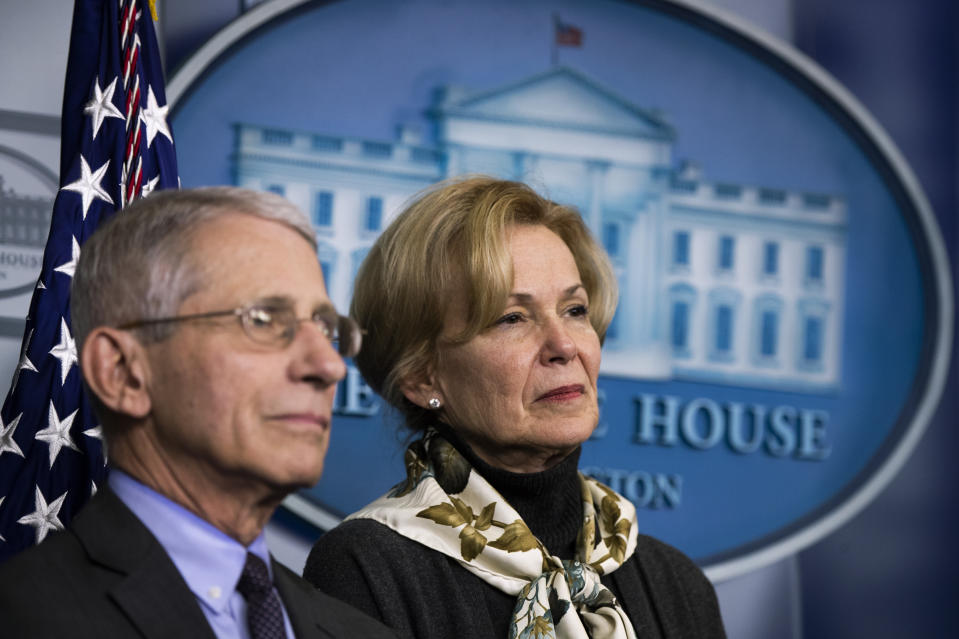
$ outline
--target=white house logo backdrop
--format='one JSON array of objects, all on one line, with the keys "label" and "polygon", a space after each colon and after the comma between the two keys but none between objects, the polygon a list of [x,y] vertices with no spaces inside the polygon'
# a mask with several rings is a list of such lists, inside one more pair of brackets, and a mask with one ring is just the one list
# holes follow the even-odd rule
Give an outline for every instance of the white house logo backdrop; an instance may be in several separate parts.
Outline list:
[{"label": "white house logo backdrop", "polygon": [[[759,565],[810,543],[862,507],[890,478],[914,444],[941,390],[952,312],[938,229],[895,152],[842,91],[787,49],[713,16],[670,2],[295,2],[257,7],[197,54],[169,83],[184,186],[228,182],[284,194],[311,214],[331,298],[346,309],[357,269],[377,235],[415,192],[439,180],[464,173],[485,173],[526,181],[550,198],[577,207],[613,260],[622,297],[604,348],[600,381],[601,423],[583,451],[583,468],[636,503],[642,531],[677,545],[722,578]],[[323,480],[304,497],[327,513],[344,514],[363,506],[401,478],[403,444],[397,421],[353,368],[338,390],[334,437]]]}]

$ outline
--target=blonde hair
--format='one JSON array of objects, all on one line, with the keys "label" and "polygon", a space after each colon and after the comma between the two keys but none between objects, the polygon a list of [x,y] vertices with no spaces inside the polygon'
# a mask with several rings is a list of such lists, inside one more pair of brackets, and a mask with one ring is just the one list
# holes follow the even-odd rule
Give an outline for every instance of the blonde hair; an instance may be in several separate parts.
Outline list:
[{"label": "blonde hair", "polygon": [[525,184],[483,176],[468,176],[439,183],[417,196],[377,239],[357,273],[350,312],[365,330],[364,347],[354,360],[369,385],[404,415],[407,427],[416,432],[426,426],[427,412],[406,399],[401,389],[404,382],[426,378],[434,361],[437,342],[443,330],[447,304],[457,288],[462,288],[467,302],[466,328],[452,340],[465,343],[496,320],[512,288],[513,277],[507,232],[512,225],[544,226],[558,235],[570,249],[590,301],[590,322],[602,340],[617,303],[617,285],[607,256],[593,238],[578,211],[543,198]]}]

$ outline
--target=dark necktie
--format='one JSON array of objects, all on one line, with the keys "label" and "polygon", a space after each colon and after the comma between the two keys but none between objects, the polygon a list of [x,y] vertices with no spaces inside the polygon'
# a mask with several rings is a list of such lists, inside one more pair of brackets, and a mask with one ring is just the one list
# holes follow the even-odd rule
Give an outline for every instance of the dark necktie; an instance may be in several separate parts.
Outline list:
[{"label": "dark necktie", "polygon": [[273,590],[273,585],[266,564],[257,556],[248,552],[246,562],[236,589],[245,598],[247,605],[247,618],[251,639],[285,639],[285,628],[280,601]]}]

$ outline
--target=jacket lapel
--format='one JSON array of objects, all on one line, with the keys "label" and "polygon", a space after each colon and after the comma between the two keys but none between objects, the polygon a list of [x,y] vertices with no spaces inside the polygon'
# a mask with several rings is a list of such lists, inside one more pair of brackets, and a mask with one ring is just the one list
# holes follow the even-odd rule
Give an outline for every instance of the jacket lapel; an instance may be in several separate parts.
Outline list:
[{"label": "jacket lapel", "polygon": [[110,591],[110,597],[131,621],[143,637],[150,639],[173,636],[185,636],[211,639],[215,636],[198,604],[170,558],[149,531],[109,488],[104,487],[75,520],[73,529],[92,560],[122,575]]},{"label": "jacket lapel", "polygon": [[299,579],[294,573],[271,557],[275,585],[279,593],[291,622],[295,636],[299,639],[339,637],[344,637],[335,621],[327,618],[322,613],[315,588],[303,580]]},{"label": "jacket lapel", "polygon": [[397,639],[397,635],[390,629],[359,611],[323,593],[281,564],[273,560],[274,582],[290,618],[293,629],[297,639],[355,639],[360,636],[366,639]]}]

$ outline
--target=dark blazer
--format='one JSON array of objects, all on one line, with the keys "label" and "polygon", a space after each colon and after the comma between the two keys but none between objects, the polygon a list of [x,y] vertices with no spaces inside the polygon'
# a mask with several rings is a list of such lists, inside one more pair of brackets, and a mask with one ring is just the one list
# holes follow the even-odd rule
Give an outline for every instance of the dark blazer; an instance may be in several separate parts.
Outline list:
[{"label": "dark blazer", "polygon": [[[85,637],[98,638],[141,637],[155,639],[169,637],[216,638],[192,592],[159,542],[111,490],[105,486],[80,512],[67,531],[52,534],[38,546],[17,555],[0,566],[0,634],[5,638]],[[275,582],[298,639],[319,638],[396,637],[388,628],[347,605],[320,592],[285,567],[273,561]]]}]

